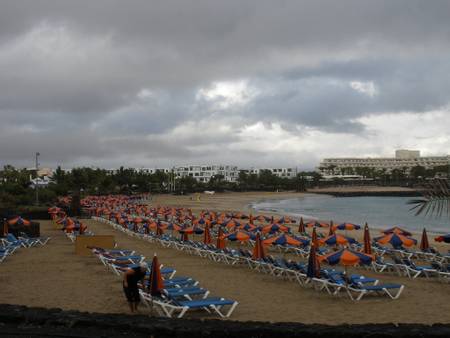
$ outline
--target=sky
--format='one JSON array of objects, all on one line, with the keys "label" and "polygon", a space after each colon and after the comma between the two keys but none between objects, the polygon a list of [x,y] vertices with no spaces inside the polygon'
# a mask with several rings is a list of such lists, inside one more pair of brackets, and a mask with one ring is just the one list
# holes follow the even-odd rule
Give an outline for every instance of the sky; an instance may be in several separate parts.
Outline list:
[{"label": "sky", "polygon": [[111,168],[124,167],[167,167],[186,164],[231,164],[243,167],[295,167],[306,170],[315,168],[322,158],[355,156],[359,157],[394,156],[395,149],[418,149],[425,155],[445,155],[450,153],[450,22],[450,1],[392,0],[325,0],[303,1],[228,0],[224,1],[202,0],[157,1],[143,0],[94,0],[90,1],[0,0],[0,165],[33,167],[35,153],[40,152],[40,166],[70,168],[80,166]]}]

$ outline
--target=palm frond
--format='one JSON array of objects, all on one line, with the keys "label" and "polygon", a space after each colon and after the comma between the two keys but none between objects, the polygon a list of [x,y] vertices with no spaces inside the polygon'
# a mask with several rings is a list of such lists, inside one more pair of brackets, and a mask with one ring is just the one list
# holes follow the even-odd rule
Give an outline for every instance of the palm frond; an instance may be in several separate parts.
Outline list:
[{"label": "palm frond", "polygon": [[450,218],[450,186],[447,180],[443,179],[435,179],[430,183],[426,185],[423,194],[423,198],[414,199],[409,201],[408,203],[414,206],[409,210],[415,210],[415,215],[425,214],[426,215],[433,215],[441,217],[444,213]]}]

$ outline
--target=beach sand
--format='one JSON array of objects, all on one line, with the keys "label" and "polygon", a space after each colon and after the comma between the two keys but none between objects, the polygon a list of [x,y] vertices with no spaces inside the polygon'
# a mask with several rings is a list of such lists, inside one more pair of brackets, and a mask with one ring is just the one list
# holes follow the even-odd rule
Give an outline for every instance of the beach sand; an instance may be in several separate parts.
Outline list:
[{"label": "beach sand", "polygon": [[[337,298],[302,287],[295,283],[252,271],[245,267],[228,266],[172,249],[164,248],[118,232],[105,224],[90,220],[86,222],[93,233],[103,235],[114,235],[119,247],[136,250],[150,259],[156,252],[161,263],[177,270],[177,276],[190,276],[200,281],[201,286],[211,290],[211,296],[220,296],[236,300],[240,303],[230,319],[242,321],[272,321],[332,324],[349,323],[450,323],[450,285],[424,279],[412,280],[402,277],[371,273],[364,270],[349,269],[349,272],[358,271],[366,275],[380,278],[384,284],[393,282],[405,284],[406,288],[398,300],[391,300],[385,297],[365,297],[361,302],[353,302],[345,298]],[[42,235],[53,237],[47,246],[20,250],[0,264],[0,302],[32,306],[55,307],[93,312],[128,313],[128,308],[122,293],[121,280],[110,272],[94,257],[80,257],[75,255],[74,246],[61,231],[53,229],[51,221],[41,221]],[[247,204],[258,199],[294,197],[299,194],[271,193],[229,193],[212,195],[201,195],[200,201],[191,200],[189,196],[174,196],[162,195],[153,198],[152,204],[192,207],[195,211],[202,209],[222,211],[248,211]]]},{"label": "beach sand", "polygon": [[288,192],[243,192],[241,193],[217,193],[213,195],[203,194],[193,194],[181,196],[165,194],[153,196],[151,202],[150,200],[151,205],[158,205],[191,208],[195,214],[202,210],[211,210],[221,212],[240,211],[246,213],[251,213],[250,203],[255,202],[272,199],[294,198],[302,196],[302,193]]}]

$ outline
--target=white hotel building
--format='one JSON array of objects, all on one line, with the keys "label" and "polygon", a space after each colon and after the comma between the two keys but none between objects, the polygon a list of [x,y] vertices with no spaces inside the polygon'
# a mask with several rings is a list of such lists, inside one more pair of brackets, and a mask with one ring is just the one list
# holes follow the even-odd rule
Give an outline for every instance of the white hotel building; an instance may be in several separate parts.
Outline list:
[{"label": "white hotel building", "polygon": [[318,168],[321,173],[325,175],[341,174],[342,170],[340,169],[349,168],[353,169],[365,167],[372,168],[378,170],[384,170],[388,173],[395,169],[406,170],[408,173],[413,167],[422,166],[428,169],[440,166],[450,165],[450,156],[432,156],[420,157],[420,151],[414,150],[396,150],[395,157],[391,158],[329,158],[323,159]]},{"label": "white hotel building", "polygon": [[170,168],[143,168],[138,170],[153,174],[157,171],[161,171],[167,173],[173,172],[177,178],[180,178],[190,176],[200,182],[207,183],[213,176],[222,175],[225,181],[235,183],[238,179],[240,171],[244,171],[250,174],[254,174],[258,175],[263,170],[269,170],[276,176],[282,178],[294,178],[297,174],[297,168],[270,168],[262,169],[258,168],[244,169],[240,169],[236,166],[230,165],[215,165],[187,165]]},{"label": "white hotel building", "polygon": [[248,170],[245,170],[250,174],[254,174],[259,175],[259,173],[263,170],[268,170],[272,172],[275,176],[282,178],[292,178],[296,176],[297,174],[297,169],[295,168],[266,168],[262,169],[256,168],[252,168]]},{"label": "white hotel building", "polygon": [[238,178],[239,171],[237,166],[227,165],[186,165],[170,168],[143,168],[138,170],[153,174],[157,171],[162,171],[166,173],[174,173],[176,177],[180,178],[189,176],[195,178],[197,181],[207,183],[214,176],[218,175],[222,175],[225,181],[230,182],[236,182]]}]

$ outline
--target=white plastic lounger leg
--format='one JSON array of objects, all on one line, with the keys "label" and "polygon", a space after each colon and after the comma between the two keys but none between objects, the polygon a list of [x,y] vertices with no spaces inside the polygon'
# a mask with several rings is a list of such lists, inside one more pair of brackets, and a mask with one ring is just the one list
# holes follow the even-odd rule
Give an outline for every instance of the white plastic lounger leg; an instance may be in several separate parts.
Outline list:
[{"label": "white plastic lounger leg", "polygon": [[[347,289],[348,295],[349,295],[351,300],[354,301],[360,301],[364,295],[368,294],[368,291],[363,289],[359,290],[358,289],[354,289],[352,288],[351,290]],[[352,291],[356,293],[356,297],[353,296],[351,292],[353,292]]]},{"label": "white plastic lounger leg", "polygon": [[333,284],[331,285],[335,288],[333,292],[332,293],[333,296],[338,296],[339,292],[343,289],[341,288],[346,288],[344,287],[346,286],[337,284]]},{"label": "white plastic lounger leg", "polygon": [[313,278],[308,280],[312,282],[311,283],[314,289],[318,291],[326,290],[330,295],[331,293],[327,285],[326,281],[318,278]]},{"label": "white plastic lounger leg", "polygon": [[444,281],[446,282],[450,281],[450,273],[446,272],[439,272],[438,277],[438,278],[440,281]]},{"label": "white plastic lounger leg", "polygon": [[361,291],[357,298],[354,300],[358,301],[361,300],[363,296],[367,294],[368,292],[364,290],[365,291]]},{"label": "white plastic lounger leg", "polygon": [[186,307],[182,307],[180,312],[178,316],[176,317],[181,318],[182,318],[189,308],[190,307],[184,306]]},{"label": "white plastic lounger leg", "polygon": [[219,306],[211,305],[211,307],[220,317],[225,318],[229,318],[230,316],[233,312],[238,304],[239,303],[235,301],[231,306],[229,310],[228,310],[226,314],[224,314],[219,310],[223,307],[221,306]]},{"label": "white plastic lounger leg", "polygon": [[305,286],[307,284],[308,280],[307,276],[305,274],[298,272],[296,272],[295,277],[295,278],[301,286]]},{"label": "white plastic lounger leg", "polygon": [[392,299],[398,299],[400,296],[404,288],[404,285],[401,285],[397,293],[394,296],[387,288],[383,288],[383,291]]},{"label": "white plastic lounger leg", "polygon": [[422,274],[423,271],[419,270],[420,271],[412,269],[407,269],[412,273],[412,277],[410,273],[409,275],[414,279],[418,277]]},{"label": "white plastic lounger leg", "polygon": [[175,276],[176,272],[175,268],[174,271],[167,277],[170,279],[171,279]]}]

